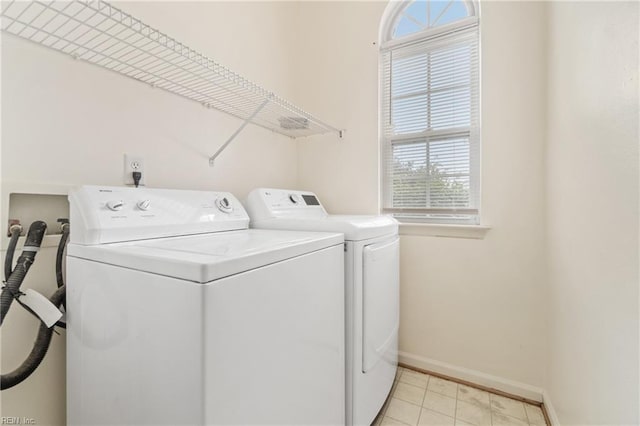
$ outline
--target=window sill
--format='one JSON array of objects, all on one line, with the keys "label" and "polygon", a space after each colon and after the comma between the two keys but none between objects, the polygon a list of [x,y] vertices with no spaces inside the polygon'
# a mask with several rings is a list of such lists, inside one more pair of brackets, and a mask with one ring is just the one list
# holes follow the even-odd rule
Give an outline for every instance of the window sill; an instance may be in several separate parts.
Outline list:
[{"label": "window sill", "polygon": [[425,236],[474,239],[484,239],[485,235],[491,228],[490,226],[482,225],[467,225],[445,224],[410,223],[400,223],[399,230],[399,235]]}]

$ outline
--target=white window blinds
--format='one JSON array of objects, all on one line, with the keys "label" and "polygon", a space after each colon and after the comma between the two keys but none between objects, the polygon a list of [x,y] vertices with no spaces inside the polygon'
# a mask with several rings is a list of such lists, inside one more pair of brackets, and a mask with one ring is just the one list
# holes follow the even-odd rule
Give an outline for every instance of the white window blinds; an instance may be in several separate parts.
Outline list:
[{"label": "white window blinds", "polygon": [[426,221],[444,223],[479,223],[478,213],[480,192],[479,158],[480,154],[479,101],[479,75],[478,22],[476,17],[468,17],[448,31],[424,31],[425,37],[412,36],[410,41],[393,40],[383,47],[381,54],[381,83],[382,191],[383,211],[406,221]]}]

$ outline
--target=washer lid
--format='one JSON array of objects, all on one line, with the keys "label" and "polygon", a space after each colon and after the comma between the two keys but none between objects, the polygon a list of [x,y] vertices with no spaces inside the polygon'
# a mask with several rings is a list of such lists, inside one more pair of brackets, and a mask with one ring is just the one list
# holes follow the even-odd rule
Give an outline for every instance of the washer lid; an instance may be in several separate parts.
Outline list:
[{"label": "washer lid", "polygon": [[250,229],[197,235],[90,246],[68,244],[68,256],[75,257],[200,283],[205,283],[218,279],[343,243],[343,236],[335,233],[259,230]]},{"label": "washer lid", "polygon": [[393,218],[389,216],[340,215],[328,215],[321,218],[309,218],[281,217],[262,220],[251,221],[252,228],[298,230],[328,232],[336,232],[343,233],[345,240],[354,241],[364,240],[392,234],[398,234],[398,222]]}]

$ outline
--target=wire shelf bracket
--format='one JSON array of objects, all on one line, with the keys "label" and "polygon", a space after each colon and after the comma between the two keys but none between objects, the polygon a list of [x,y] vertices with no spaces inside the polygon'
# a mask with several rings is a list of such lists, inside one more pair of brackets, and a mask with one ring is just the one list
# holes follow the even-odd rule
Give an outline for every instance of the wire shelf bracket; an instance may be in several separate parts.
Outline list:
[{"label": "wire shelf bracket", "polygon": [[213,108],[241,119],[243,123],[209,160],[210,165],[238,134],[250,123],[293,138],[329,133],[335,133],[342,139],[343,131],[325,123],[303,110],[209,58],[102,0],[34,0],[29,2],[15,0],[1,3],[0,24],[3,33],[16,36],[69,55],[76,59],[84,61],[197,102],[208,108]]},{"label": "wire shelf bracket", "polygon": [[235,138],[254,118],[265,106],[269,103],[270,99],[266,99],[252,114],[250,117],[245,120],[242,124],[227,140],[209,159],[209,164],[212,168],[214,166],[215,160],[226,148]]}]

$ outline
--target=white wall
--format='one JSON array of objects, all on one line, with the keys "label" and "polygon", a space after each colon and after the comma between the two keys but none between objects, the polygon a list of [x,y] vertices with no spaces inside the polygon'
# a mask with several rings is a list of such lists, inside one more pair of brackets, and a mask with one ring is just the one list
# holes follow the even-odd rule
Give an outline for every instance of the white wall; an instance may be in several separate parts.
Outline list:
[{"label": "white wall", "polygon": [[[638,217],[637,38],[637,3],[483,2],[482,7],[482,90],[483,222],[493,227],[482,240],[404,235],[402,239],[401,350],[415,361],[441,362],[548,389],[563,424],[638,422]],[[301,104],[324,120],[347,130],[343,141],[330,134],[297,143],[250,125],[220,158],[215,169],[208,168],[207,158],[236,127],[239,121],[171,95],[9,37],[2,39],[2,141],[0,166],[3,189],[22,185],[121,184],[123,152],[144,156],[148,186],[231,190],[241,197],[255,185],[312,189],[335,213],[376,213],[378,209],[377,75],[378,27],[386,2],[336,2],[247,3],[125,2],[122,7],[220,61],[234,70]],[[1,393],[2,415],[35,417],[39,424],[64,424],[64,334],[57,336],[43,365],[25,384]],[[14,306],[2,329],[2,372],[14,368],[26,355],[36,331],[36,322]],[[43,251],[26,285],[50,293],[53,289],[53,247]]]},{"label": "white wall", "polygon": [[[539,386],[544,384],[545,325],[544,190],[544,162],[546,87],[546,51],[545,4],[541,2],[484,2],[482,6],[482,149],[483,165],[482,222],[493,226],[484,240],[476,240],[405,235],[401,239],[401,350],[418,363],[425,359],[443,362],[512,380]],[[299,186],[317,192],[330,211],[337,213],[378,213],[378,141],[377,137],[378,51],[378,28],[387,2],[305,2],[300,5],[300,17],[298,74],[305,77],[297,91],[299,97],[317,107],[318,114],[345,127],[347,131],[343,141],[337,142],[326,136],[299,145]]]},{"label": "white wall", "polygon": [[550,328],[548,390],[561,424],[639,424],[638,364],[638,288],[639,176],[638,169],[639,117],[638,98],[640,9],[638,2],[552,2],[549,11],[549,91],[547,187],[548,196],[549,322]]},{"label": "white wall", "polygon": [[345,130],[344,138],[340,139],[331,134],[310,138],[299,144],[299,187],[316,192],[329,211],[347,213],[376,213],[378,209],[378,181],[377,122],[378,100],[377,80],[378,56],[378,25],[387,1],[367,2],[340,1],[336,2],[308,1],[299,3],[298,30],[295,67],[297,78],[296,94],[299,103],[313,105],[313,111],[325,120]]},{"label": "white wall", "polygon": [[[239,120],[204,108],[198,104],[12,37],[2,37],[2,188],[30,188],[35,184],[44,189],[76,184],[99,184],[122,185],[123,153],[141,154],[145,161],[147,186],[154,187],[216,189],[232,191],[241,198],[254,186],[294,187],[297,181],[296,141],[250,125],[219,158],[214,169],[209,167],[208,158],[240,124]],[[294,89],[289,42],[292,38],[294,5],[290,3],[253,3],[125,2],[120,7],[195,48],[207,53],[224,65],[286,98],[291,97]],[[3,416],[24,416],[33,418],[41,425],[65,423],[65,359],[64,333],[54,337],[52,348],[40,368],[24,383],[0,394]],[[2,328],[2,372],[13,370],[29,352],[38,324],[18,307],[13,306]],[[55,248],[43,249],[24,285],[51,295],[55,287],[53,260]]]}]

